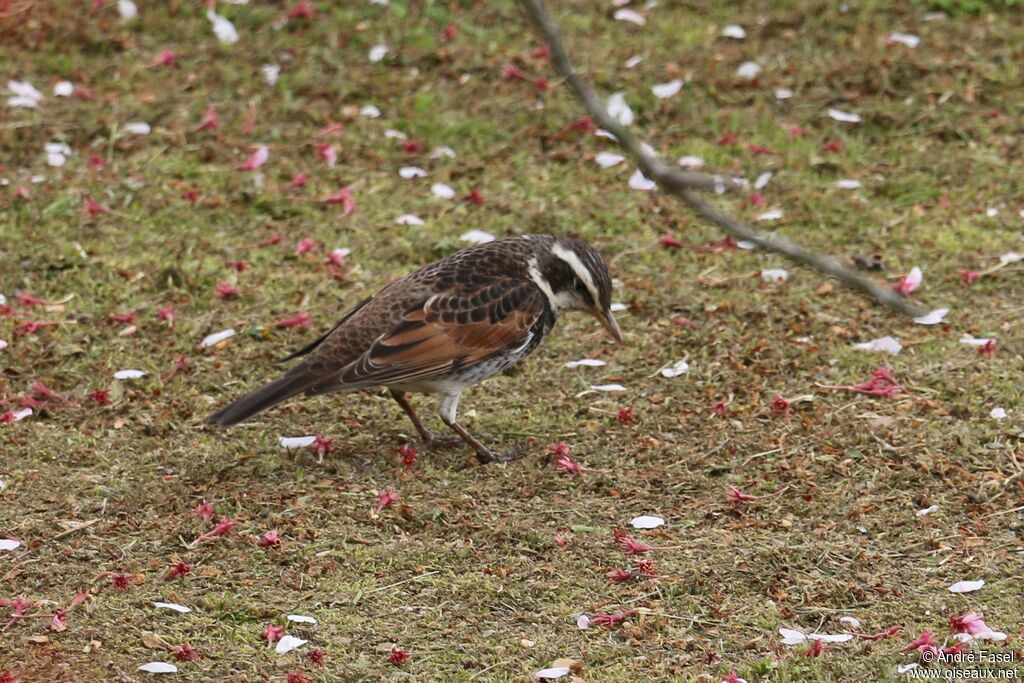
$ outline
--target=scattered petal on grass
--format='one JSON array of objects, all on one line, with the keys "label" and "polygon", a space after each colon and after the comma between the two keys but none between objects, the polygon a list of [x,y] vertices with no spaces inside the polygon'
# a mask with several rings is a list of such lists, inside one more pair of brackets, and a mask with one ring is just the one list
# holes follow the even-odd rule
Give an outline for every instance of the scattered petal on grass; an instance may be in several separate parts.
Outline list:
[{"label": "scattered petal on grass", "polygon": [[757,79],[762,70],[761,65],[753,61],[746,61],[737,68],[736,75],[739,78],[750,81]]},{"label": "scattered petal on grass", "polygon": [[760,190],[764,188],[772,178],[774,174],[769,171],[760,174],[756,179],[753,185],[754,189]]},{"label": "scattered petal on grass", "polygon": [[844,616],[839,618],[839,622],[849,624],[853,628],[860,628],[861,624],[860,620],[855,617],[851,616]]},{"label": "scattered petal on grass", "polygon": [[20,541],[13,539],[0,539],[0,551],[12,551],[20,547],[21,543]]},{"label": "scattered petal on grass", "polygon": [[590,628],[590,620],[589,616],[585,614],[581,614],[576,620],[577,627],[581,630],[586,630]]},{"label": "scattered petal on grass", "polygon": [[143,378],[147,373],[139,370],[131,369],[125,369],[114,372],[114,378],[119,380]]},{"label": "scattered petal on grass", "polygon": [[858,349],[874,352],[887,353],[894,355],[899,354],[903,347],[899,341],[890,335],[870,341],[861,343],[855,343],[853,346]]},{"label": "scattered petal on grass", "polygon": [[461,235],[460,236],[459,240],[473,244],[483,244],[491,242],[495,240],[495,235],[485,231],[477,230],[471,230]]},{"label": "scattered petal on grass", "polygon": [[413,226],[424,225],[424,221],[414,214],[403,214],[396,218],[395,222],[400,225],[411,225]]},{"label": "scattered petal on grass", "polygon": [[983,347],[995,341],[993,338],[979,338],[969,334],[963,334],[959,340],[961,344],[973,347]]},{"label": "scattered petal on grass", "polygon": [[381,117],[381,112],[379,108],[374,105],[365,105],[359,109],[360,115],[361,115],[367,118],[375,119]]},{"label": "scattered petal on grass", "polygon": [[803,632],[791,629],[783,628],[779,628],[778,631],[782,638],[782,644],[787,645],[794,645],[801,644],[807,641],[807,636]]},{"label": "scattered petal on grass", "polygon": [[1000,258],[1000,265],[1006,265],[1024,260],[1024,254],[1015,252],[1008,252],[1001,255]]},{"label": "scattered petal on grass", "polygon": [[595,160],[597,164],[603,168],[607,168],[615,166],[622,162],[625,158],[623,155],[609,152],[601,152],[596,155]]},{"label": "scattered petal on grass", "polygon": [[203,338],[200,343],[200,348],[210,348],[215,346],[228,339],[232,338],[236,333],[234,329],[227,329],[209,335]]},{"label": "scattered petal on grass", "polygon": [[660,371],[661,376],[665,378],[673,378],[686,373],[689,369],[688,363],[684,360],[680,360],[667,367],[662,368]]},{"label": "scattered petal on grass", "polygon": [[630,126],[634,120],[634,114],[632,110],[626,102],[624,93],[618,92],[610,96],[607,102],[607,109],[609,114],[623,126]]},{"label": "scattered petal on grass", "polygon": [[44,98],[41,92],[28,82],[13,80],[8,80],[8,90],[14,95],[7,100],[8,105],[12,107],[35,108],[41,103]]},{"label": "scattered petal on grass", "polygon": [[829,108],[827,114],[833,119],[840,122],[849,123],[858,123],[861,121],[861,117],[857,114],[845,112],[834,108]]},{"label": "scattered petal on grass", "polygon": [[147,122],[135,121],[133,122],[128,122],[124,124],[123,129],[125,132],[136,135],[148,135],[151,131],[151,127]]},{"label": "scattered petal on grass", "polygon": [[742,26],[734,24],[730,24],[723,27],[720,34],[724,37],[739,40],[744,40],[747,36],[746,32]]},{"label": "scattered petal on grass", "polygon": [[633,173],[628,182],[630,188],[643,191],[650,191],[656,188],[657,186],[655,182],[649,179],[638,169]]},{"label": "scattered petal on grass", "polygon": [[784,269],[765,269],[761,271],[761,280],[767,283],[776,283],[785,282],[788,278],[789,272]]},{"label": "scattered petal on grass", "polygon": [[887,38],[887,43],[898,43],[912,49],[917,48],[920,42],[920,38],[917,35],[895,32],[890,34]]},{"label": "scattered petal on grass", "polygon": [[790,99],[794,96],[794,92],[790,89],[786,88],[775,88],[775,96],[777,100],[785,100]]},{"label": "scattered petal on grass", "polygon": [[655,85],[651,87],[652,92],[657,98],[662,99],[668,98],[678,94],[682,89],[685,82],[681,79],[675,79],[665,83]]},{"label": "scattered petal on grass", "polygon": [[564,666],[554,666],[548,668],[542,669],[535,672],[535,678],[543,680],[555,680],[563,677],[567,675],[571,672],[571,668]]},{"label": "scattered petal on grass", "polygon": [[646,25],[646,18],[642,15],[634,10],[626,8],[617,9],[613,16],[615,20],[627,22],[642,26]]},{"label": "scattered petal on grass", "polygon": [[949,310],[948,308],[939,308],[931,311],[927,314],[913,319],[914,322],[921,325],[936,325],[942,323]]},{"label": "scattered petal on grass", "polygon": [[919,267],[914,266],[908,274],[900,278],[895,286],[897,292],[904,296],[908,296],[920,286],[923,280],[923,273]]},{"label": "scattered petal on grass", "polygon": [[138,9],[135,3],[131,0],[118,0],[117,5],[119,14],[123,22],[127,22],[136,18],[138,14]]},{"label": "scattered petal on grass", "polygon": [[265,164],[269,157],[269,147],[266,145],[258,145],[254,152],[241,164],[235,167],[238,171],[255,171]]},{"label": "scattered petal on grass", "polygon": [[307,643],[308,641],[289,635],[284,635],[277,643],[275,647],[275,651],[280,654],[285,654]]},{"label": "scattered petal on grass", "polygon": [[206,15],[208,20],[211,22],[213,30],[218,40],[223,44],[228,45],[236,43],[239,38],[237,31],[233,23],[229,20],[217,14],[211,8]]},{"label": "scattered petal on grass", "polygon": [[317,437],[315,436],[289,437],[280,437],[279,442],[282,447],[288,449],[292,449],[305,448],[310,446],[316,442]]},{"label": "scattered petal on grass", "polygon": [[379,44],[371,48],[368,53],[368,58],[371,62],[376,63],[382,61],[388,53],[387,45]]},{"label": "scattered petal on grass", "polygon": [[262,65],[261,72],[264,81],[268,86],[273,86],[277,83],[280,73],[281,67],[277,64],[270,63]]},{"label": "scattered petal on grass", "polygon": [[172,664],[164,662],[155,661],[140,665],[137,670],[149,673],[176,673],[178,670],[176,666]]},{"label": "scattered petal on grass", "polygon": [[847,190],[857,189],[861,187],[861,182],[857,180],[853,179],[841,179],[836,181],[836,187],[840,189],[849,189]]},{"label": "scattered petal on grass", "polygon": [[687,168],[698,168],[703,166],[705,162],[701,157],[690,155],[680,157],[677,161],[677,163],[680,167]]},{"label": "scattered petal on grass", "polygon": [[622,303],[612,303],[608,309],[612,312],[619,312],[627,310],[628,306]]},{"label": "scattered petal on grass", "polygon": [[606,384],[602,385],[591,385],[590,388],[591,390],[603,392],[616,392],[627,391],[626,387],[625,387],[620,384]]},{"label": "scattered petal on grass", "polygon": [[779,209],[774,209],[767,211],[760,214],[755,219],[760,222],[765,222],[777,220],[783,217],[783,211]]},{"label": "scattered petal on grass", "polygon": [[155,602],[153,603],[156,608],[172,610],[181,613],[188,613],[192,612],[192,609],[183,605],[175,603],[159,602]]},{"label": "scattered petal on grass", "polygon": [[916,511],[915,516],[920,517],[926,516],[938,510],[940,507],[937,503],[930,506]]},{"label": "scattered petal on grass", "polygon": [[981,589],[985,584],[985,580],[970,580],[960,581],[953,584],[948,588],[949,592],[956,593],[964,593],[973,592]]},{"label": "scattered petal on grass", "polygon": [[298,623],[318,624],[315,618],[307,616],[294,614],[290,614],[286,616],[287,620]]},{"label": "scattered petal on grass", "polygon": [[436,183],[431,186],[431,191],[434,196],[444,199],[453,199],[456,195],[455,190],[448,185],[443,183]]},{"label": "scattered petal on grass", "polygon": [[62,97],[70,97],[74,91],[74,86],[72,82],[63,80],[55,84],[53,91],[55,96]]},{"label": "scattered petal on grass", "polygon": [[404,179],[411,179],[425,177],[428,175],[427,171],[419,167],[411,166],[406,167],[399,168],[399,175]]},{"label": "scattered petal on grass", "polygon": [[657,528],[665,524],[665,520],[660,517],[647,515],[644,515],[633,518],[631,521],[631,525],[636,529],[652,529]]},{"label": "scattered petal on grass", "polygon": [[569,361],[564,364],[564,367],[572,369],[579,367],[599,367],[607,365],[606,361],[589,358],[586,358],[575,361]]},{"label": "scattered petal on grass", "polygon": [[997,420],[1001,420],[1006,419],[1007,415],[1007,411],[1002,407],[994,407],[990,412],[990,417]]},{"label": "scattered petal on grass", "polygon": [[642,57],[638,55],[634,55],[626,60],[623,64],[624,67],[628,69],[632,69],[639,65],[643,61]]}]

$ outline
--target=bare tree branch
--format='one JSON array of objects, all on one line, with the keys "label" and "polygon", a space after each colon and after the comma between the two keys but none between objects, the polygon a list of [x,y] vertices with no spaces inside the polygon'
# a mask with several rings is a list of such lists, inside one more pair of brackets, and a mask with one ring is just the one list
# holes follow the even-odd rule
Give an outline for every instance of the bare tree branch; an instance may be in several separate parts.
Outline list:
[{"label": "bare tree branch", "polygon": [[643,145],[629,130],[610,115],[604,103],[591,86],[575,72],[556,24],[544,8],[543,0],[520,0],[549,47],[553,65],[600,127],[613,134],[622,149],[632,156],[640,170],[663,190],[681,200],[705,219],[739,240],[748,241],[765,250],[780,254],[793,261],[818,270],[838,280],[849,287],[905,315],[915,317],[924,315],[927,311],[915,305],[892,289],[861,275],[832,257],[812,252],[782,237],[759,233],[748,225],[735,219],[698,194],[694,189],[707,189],[710,176],[685,172],[664,160],[645,151]]}]

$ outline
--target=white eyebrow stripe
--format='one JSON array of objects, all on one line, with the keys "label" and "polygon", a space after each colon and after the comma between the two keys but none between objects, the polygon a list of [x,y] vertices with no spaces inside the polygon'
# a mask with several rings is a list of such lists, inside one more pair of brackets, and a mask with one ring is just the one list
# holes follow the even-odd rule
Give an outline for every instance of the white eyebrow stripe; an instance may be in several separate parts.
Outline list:
[{"label": "white eyebrow stripe", "polygon": [[558,244],[552,246],[552,254],[566,262],[586,287],[596,305],[599,305],[600,300],[597,289],[590,271],[582,262],[576,253],[566,249]]},{"label": "white eyebrow stripe", "polygon": [[533,257],[528,262],[528,273],[530,278],[542,291],[547,298],[553,312],[557,314],[568,307],[570,303],[570,297],[567,292],[564,296],[556,295],[553,291],[550,284],[539,270],[537,258]]}]

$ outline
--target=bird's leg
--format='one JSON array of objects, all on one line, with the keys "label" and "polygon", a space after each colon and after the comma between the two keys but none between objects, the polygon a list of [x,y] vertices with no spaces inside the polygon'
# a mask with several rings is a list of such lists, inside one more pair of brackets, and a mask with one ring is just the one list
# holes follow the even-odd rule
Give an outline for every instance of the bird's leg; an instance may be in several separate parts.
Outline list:
[{"label": "bird's leg", "polygon": [[460,396],[456,395],[445,395],[442,401],[440,412],[442,420],[466,442],[475,450],[482,463],[501,462],[509,462],[523,457],[526,453],[518,443],[507,451],[497,453],[489,449],[478,440],[471,433],[456,422],[457,409]]},{"label": "bird's leg", "polygon": [[406,398],[404,393],[391,389],[390,391],[391,395],[407,415],[413,424],[423,442],[428,446],[432,445],[435,441],[435,437],[422,423],[412,406]]}]

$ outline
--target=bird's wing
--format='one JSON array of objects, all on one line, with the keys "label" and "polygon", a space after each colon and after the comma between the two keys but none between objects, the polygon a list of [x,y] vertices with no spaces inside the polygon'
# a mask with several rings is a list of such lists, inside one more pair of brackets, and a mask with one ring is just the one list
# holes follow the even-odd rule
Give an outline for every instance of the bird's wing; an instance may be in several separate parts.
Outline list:
[{"label": "bird's wing", "polygon": [[403,383],[446,374],[458,368],[475,364],[498,354],[531,343],[534,325],[549,311],[544,294],[534,283],[511,280],[497,280],[464,295],[435,295],[406,311],[397,324],[376,340],[368,350],[345,368],[327,390],[347,389]]}]

